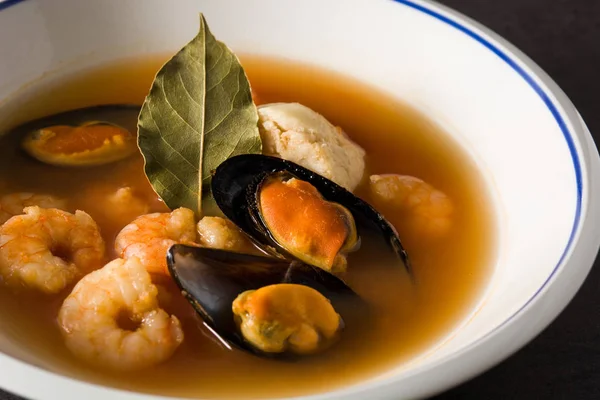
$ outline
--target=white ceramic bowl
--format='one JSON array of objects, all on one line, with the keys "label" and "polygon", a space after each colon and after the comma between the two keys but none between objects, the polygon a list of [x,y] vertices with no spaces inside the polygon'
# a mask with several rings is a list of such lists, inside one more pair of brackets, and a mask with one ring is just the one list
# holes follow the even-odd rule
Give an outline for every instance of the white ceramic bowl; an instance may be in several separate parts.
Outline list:
[{"label": "white ceramic bowl", "polygon": [[[555,318],[576,292],[589,270],[600,244],[599,158],[589,132],[569,99],[546,74],[518,50],[482,26],[442,6],[420,0],[313,0],[293,1],[271,0],[102,0],[19,1],[0,2],[0,100],[21,88],[20,99],[26,99],[39,83],[108,60],[145,53],[174,52],[196,34],[199,10],[204,12],[215,35],[238,51],[282,56],[331,68],[383,89],[419,109],[446,128],[477,162],[492,192],[500,221],[500,251],[490,286],[473,312],[431,351],[372,380],[313,398],[382,399],[414,398],[430,395],[484,371],[521,347]],[[148,399],[152,397],[82,383],[54,373],[51,365],[28,350],[13,344],[0,324],[0,387],[34,399]],[[0,121],[4,120],[19,104],[7,102],[0,108]]]}]

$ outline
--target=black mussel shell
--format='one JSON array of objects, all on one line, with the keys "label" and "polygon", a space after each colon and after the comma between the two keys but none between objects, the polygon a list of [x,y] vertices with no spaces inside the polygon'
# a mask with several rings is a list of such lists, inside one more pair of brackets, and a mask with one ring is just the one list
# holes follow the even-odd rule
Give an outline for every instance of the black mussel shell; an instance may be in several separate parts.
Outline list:
[{"label": "black mussel shell", "polygon": [[116,104],[112,105],[99,105],[71,110],[43,117],[23,124],[11,130],[24,133],[55,125],[69,125],[74,126],[82,124],[89,121],[105,121],[122,127],[133,133],[137,132],[137,121],[141,106],[129,104]]},{"label": "black mussel shell", "polygon": [[[112,163],[130,157],[138,151],[136,139],[137,118],[140,110],[140,106],[128,105],[104,105],[77,109],[47,116],[24,124],[14,129],[15,133],[23,137],[21,144],[22,149],[32,157],[43,163],[60,167],[92,167]],[[67,154],[48,149],[44,146],[48,140],[52,140],[56,133],[50,127],[63,126],[68,126],[74,129],[108,125],[118,128],[120,139],[102,141],[102,145],[88,151],[77,151]]]},{"label": "black mussel shell", "polygon": [[339,203],[350,211],[355,219],[359,236],[361,229],[371,230],[377,232],[383,237],[404,267],[410,274],[410,262],[407,254],[394,227],[373,207],[350,192],[332,181],[291,161],[269,156],[253,154],[246,154],[232,157],[220,164],[212,178],[211,188],[213,196],[218,206],[224,214],[249,236],[257,245],[272,255],[287,258],[294,258],[272,238],[258,216],[258,208],[256,202],[256,194],[262,182],[268,177],[276,173],[284,172],[292,176],[310,183],[317,189],[326,200]]},{"label": "black mussel shell", "polygon": [[319,268],[297,261],[290,261],[267,257],[228,252],[223,250],[204,248],[177,244],[170,248],[167,255],[167,262],[170,273],[184,295],[204,321],[220,339],[236,347],[264,357],[290,357],[286,355],[262,353],[246,342],[235,323],[232,304],[238,295],[247,290],[255,290],[270,285],[284,283],[292,283],[304,285],[313,288],[329,299],[338,313],[345,319],[344,314],[351,310],[355,319],[358,312],[364,315],[363,321],[367,324],[368,306],[346,283],[337,277]]}]

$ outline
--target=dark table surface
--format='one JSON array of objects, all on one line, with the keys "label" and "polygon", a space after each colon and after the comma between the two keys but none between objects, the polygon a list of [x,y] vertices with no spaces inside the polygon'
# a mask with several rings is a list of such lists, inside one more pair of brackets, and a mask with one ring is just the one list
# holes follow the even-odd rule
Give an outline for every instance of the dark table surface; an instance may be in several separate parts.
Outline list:
[{"label": "dark table surface", "polygon": [[[440,0],[440,2],[454,8],[486,25],[510,41],[531,57],[558,83],[571,99],[585,119],[597,142],[600,142],[600,0]],[[498,366],[469,382],[438,396],[433,400],[470,399],[486,400],[503,399],[600,399],[600,266],[596,265],[576,297],[561,315],[539,336],[519,352]],[[14,396],[0,391],[0,400],[20,400]]]}]

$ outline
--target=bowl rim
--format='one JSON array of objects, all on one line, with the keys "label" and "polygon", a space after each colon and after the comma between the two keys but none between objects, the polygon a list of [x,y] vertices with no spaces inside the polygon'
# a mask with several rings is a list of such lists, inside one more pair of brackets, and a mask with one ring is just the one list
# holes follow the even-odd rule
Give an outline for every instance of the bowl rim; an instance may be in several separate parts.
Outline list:
[{"label": "bowl rim", "polygon": [[19,3],[26,0],[0,0],[0,11],[18,3]]},{"label": "bowl rim", "polygon": [[[553,279],[556,274],[564,265],[580,231],[583,213],[584,186],[583,181],[584,170],[576,146],[574,137],[576,134],[572,133],[566,123],[567,118],[562,116],[558,106],[554,104],[550,96],[536,80],[533,73],[528,73],[525,68],[521,65],[491,40],[484,37],[489,28],[478,27],[484,34],[477,33],[476,31],[444,14],[420,4],[422,0],[390,0],[409,7],[432,17],[462,32],[491,51],[515,71],[536,93],[541,99],[559,127],[568,147],[575,174],[576,186],[576,210],[569,238],[558,261],[546,279],[530,298],[517,310],[500,324],[482,337],[466,346],[465,350],[490,336],[517,317],[539,296]],[[527,56],[523,55],[515,58],[534,63]],[[480,25],[461,14],[461,17],[474,25]],[[446,12],[454,11],[446,8]],[[433,4],[433,0],[426,0]],[[548,75],[546,79],[551,79]]]},{"label": "bowl rim", "polygon": [[[557,279],[577,250],[595,255],[600,247],[600,236],[587,235],[589,249],[575,249],[580,242],[587,215],[600,216],[600,204],[596,206],[590,199],[592,192],[598,194],[600,185],[592,184],[591,174],[600,175],[600,159],[590,133],[575,107],[563,91],[536,63],[501,36],[476,21],[449,7],[430,0],[385,0],[405,6],[429,16],[463,33],[496,55],[524,80],[545,104],[559,127],[569,149],[575,175],[577,193],[575,214],[569,238],[557,263],[544,282],[522,306],[500,324],[481,337],[461,349],[430,364],[410,370],[406,373],[381,380],[371,380],[360,382],[323,394],[295,397],[299,399],[351,398],[362,399],[366,392],[388,388],[404,378],[425,373],[477,350],[483,344],[503,334],[526,314],[530,313],[533,305],[539,301]],[[133,400],[164,399],[168,397],[129,391],[77,380],[24,362],[0,352],[0,370],[12,376],[1,384],[13,393],[40,398],[51,393],[53,398],[61,391],[61,397],[77,399],[84,395],[99,399],[109,395],[114,399]],[[572,299],[592,267],[592,262],[577,265],[582,274],[559,304],[546,313],[550,315],[530,332],[497,352],[472,372],[449,371],[449,379],[418,390],[418,395],[431,395],[456,385],[473,376],[483,372],[518,350],[546,327]],[[0,0],[0,12],[25,0]],[[42,381],[46,385],[31,385],[32,379]],[[390,398],[395,393],[388,391],[385,398]],[[576,138],[581,141],[578,149]]]}]

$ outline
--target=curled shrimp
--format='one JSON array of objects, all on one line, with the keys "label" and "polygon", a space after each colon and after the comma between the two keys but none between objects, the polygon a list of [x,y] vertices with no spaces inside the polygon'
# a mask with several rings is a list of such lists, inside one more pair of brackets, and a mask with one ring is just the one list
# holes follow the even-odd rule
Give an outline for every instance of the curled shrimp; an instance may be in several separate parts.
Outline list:
[{"label": "curled shrimp", "polygon": [[151,274],[168,274],[166,259],[168,248],[177,243],[193,243],[196,237],[194,214],[189,208],[179,208],[170,213],[156,213],[144,215],[137,218],[131,223],[122,229],[115,241],[115,249],[118,255],[123,258],[137,257]]},{"label": "curled shrimp", "polygon": [[[118,371],[138,370],[158,364],[170,358],[183,340],[184,336],[179,320],[175,316],[171,316],[158,306],[158,288],[152,283],[150,275],[137,258],[133,257],[126,260],[118,259],[112,261],[102,268],[87,275],[76,284],[72,292],[64,301],[58,315],[58,323],[66,345],[73,354],[84,361],[97,366]],[[119,319],[125,312],[132,323],[139,325],[134,329],[124,329],[119,326]]]},{"label": "curled shrimp", "polygon": [[42,208],[49,208],[66,209],[66,201],[50,195],[42,194],[37,194],[26,192],[17,192],[0,197],[0,224],[4,224],[7,220],[16,215],[22,214],[25,207],[34,206],[38,206]]},{"label": "curled shrimp", "polygon": [[370,188],[375,205],[382,205],[386,207],[391,207],[404,213],[406,223],[413,232],[420,233],[432,237],[440,237],[446,234],[452,226],[454,209],[453,203],[447,195],[419,178],[410,176],[389,174],[390,175],[371,175],[370,180]]},{"label": "curled shrimp", "polygon": [[24,208],[24,214],[11,217],[0,229],[0,273],[5,283],[14,287],[23,286],[37,289],[46,293],[57,293],[85,273],[101,266],[105,252],[105,245],[97,225],[89,215],[82,211],[77,211],[73,214],[57,209],[43,209],[37,206]]}]

